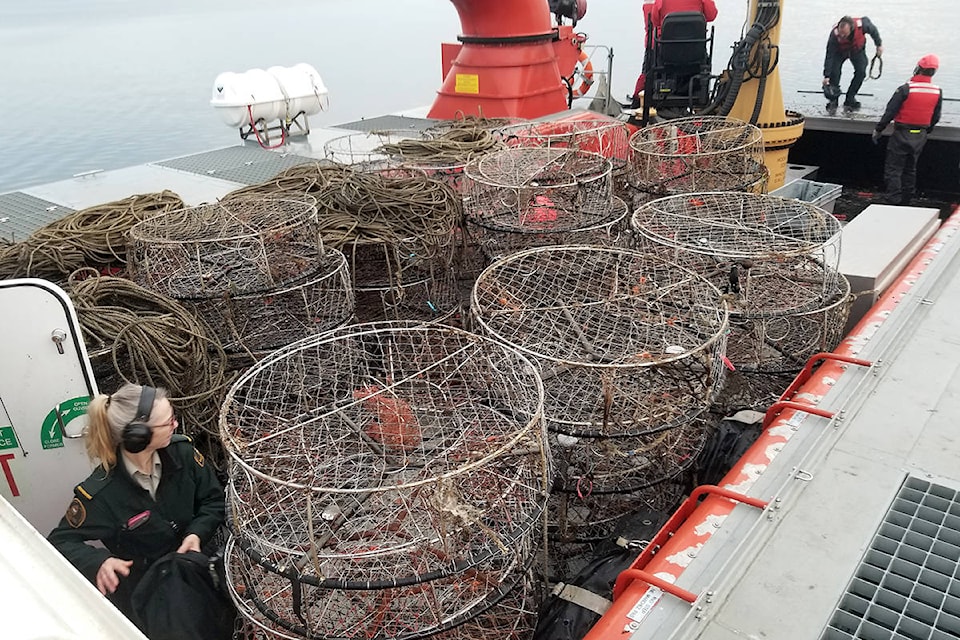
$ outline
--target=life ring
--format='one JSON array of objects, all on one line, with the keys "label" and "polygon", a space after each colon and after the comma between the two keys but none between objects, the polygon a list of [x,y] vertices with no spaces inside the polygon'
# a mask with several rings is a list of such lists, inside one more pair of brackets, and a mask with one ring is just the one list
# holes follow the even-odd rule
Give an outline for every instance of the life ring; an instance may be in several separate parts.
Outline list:
[{"label": "life ring", "polygon": [[[572,95],[573,99],[585,96],[594,82],[593,69],[589,56],[585,51],[580,50],[577,63],[581,68],[574,71],[570,82]],[[581,79],[580,83],[574,87],[574,80],[578,75]]]}]

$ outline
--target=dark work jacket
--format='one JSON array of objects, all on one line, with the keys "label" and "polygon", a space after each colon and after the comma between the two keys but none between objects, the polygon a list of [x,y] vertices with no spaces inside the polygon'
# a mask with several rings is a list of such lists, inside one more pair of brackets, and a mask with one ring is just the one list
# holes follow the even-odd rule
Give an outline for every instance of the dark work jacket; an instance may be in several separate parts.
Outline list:
[{"label": "dark work jacket", "polygon": [[[130,476],[121,459],[107,474],[100,466],[74,490],[75,496],[59,525],[49,534],[48,539],[76,568],[95,584],[97,572],[103,561],[112,556],[134,561],[130,576],[120,579],[121,586],[113,600],[120,609],[129,614],[129,596],[139,579],[153,561],[178,548],[184,537],[191,533],[199,536],[202,544],[207,544],[224,519],[224,492],[213,470],[186,436],[174,435],[169,446],[158,451],[162,469],[155,499]],[[149,517],[141,525],[131,528],[131,518],[149,511]],[[98,539],[106,549],[85,544]]]},{"label": "dark work jacket", "polygon": [[849,38],[841,38],[837,26],[832,30],[828,39],[824,64],[823,77],[829,77],[835,60],[839,58],[844,60],[848,58],[854,53],[863,50],[866,44],[866,36],[869,35],[877,47],[882,46],[882,40],[877,28],[867,16],[860,18],[854,18],[854,27]]}]

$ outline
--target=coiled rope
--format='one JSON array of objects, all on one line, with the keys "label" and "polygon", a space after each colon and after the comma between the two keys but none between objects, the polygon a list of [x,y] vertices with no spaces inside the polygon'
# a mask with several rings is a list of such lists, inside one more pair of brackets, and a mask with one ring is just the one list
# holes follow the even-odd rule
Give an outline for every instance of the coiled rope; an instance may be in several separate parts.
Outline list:
[{"label": "coiled rope", "polygon": [[351,257],[352,273],[357,274],[357,248],[378,245],[387,249],[389,282],[402,284],[400,253],[415,254],[418,262],[431,261],[442,267],[448,267],[453,261],[454,231],[462,219],[462,199],[447,183],[415,169],[372,167],[322,161],[291,167],[270,181],[236,190],[223,198],[225,203],[234,198],[289,192],[307,193],[316,197],[318,204],[318,228],[325,245],[339,249]]},{"label": "coiled rope", "polygon": [[501,136],[494,130],[500,123],[476,117],[466,117],[433,132],[427,132],[428,137],[421,139],[412,138],[382,145],[377,150],[381,153],[399,159],[410,166],[431,167],[448,167],[463,166],[477,156],[506,147]]},{"label": "coiled rope", "polygon": [[26,277],[44,278],[56,282],[63,282],[76,270],[85,267],[104,267],[126,264],[126,247],[131,227],[144,218],[183,207],[184,203],[176,193],[166,190],[158,193],[135,195],[128,198],[87,208],[70,214],[39,229],[24,241],[0,246],[0,279]]},{"label": "coiled rope", "polygon": [[233,376],[227,375],[227,358],[221,345],[195,317],[177,302],[122,278],[102,276],[90,268],[73,273],[67,284],[67,290],[75,307],[86,344],[100,384],[118,387],[122,381],[166,387],[187,431],[199,429],[216,435],[219,409]]}]

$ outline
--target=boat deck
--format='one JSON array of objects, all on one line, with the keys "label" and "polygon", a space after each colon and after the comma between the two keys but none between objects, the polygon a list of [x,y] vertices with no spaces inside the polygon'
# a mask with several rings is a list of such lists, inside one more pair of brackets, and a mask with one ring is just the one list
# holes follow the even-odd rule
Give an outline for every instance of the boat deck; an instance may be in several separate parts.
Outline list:
[{"label": "boat deck", "polygon": [[[960,472],[956,418],[960,413],[960,251],[959,223],[946,223],[931,250],[937,255],[909,284],[881,320],[875,317],[849,346],[851,355],[872,361],[872,367],[846,366],[823,395],[808,400],[836,414],[832,419],[794,412],[782,428],[792,435],[782,450],[772,451],[770,468],[751,485],[749,495],[775,500],[775,507],[762,512],[747,506],[736,507],[706,546],[689,550],[681,586],[702,595],[695,606],[666,595],[653,607],[631,639],[681,637],[727,640],[739,639],[960,638]],[[359,131],[417,129],[433,124],[418,112],[315,129],[308,137],[292,141],[282,152],[263,149],[252,142],[121,170],[89,173],[0,195],[0,239],[17,240],[69,212],[150,191],[172,190],[189,206],[212,201],[242,186],[259,183],[289,167],[325,158],[325,143]],[[856,127],[871,127],[865,113],[848,119]],[[947,125],[942,135],[958,136],[960,129]],[[885,569],[869,563],[874,557],[888,560]],[[854,621],[861,635],[846,631]],[[848,618],[860,611],[859,623]]]},{"label": "boat deck", "polygon": [[327,158],[325,144],[338,137],[372,131],[416,131],[432,125],[436,122],[419,116],[419,111],[406,114],[390,115],[344,123],[331,127],[313,129],[309,136],[293,139],[280,150],[264,149],[254,140],[204,152],[116,170],[87,172],[68,179],[0,194],[0,240],[21,241],[37,229],[56,220],[73,211],[125,198],[137,194],[166,190],[174,191],[189,206],[212,202],[238,188],[263,182],[290,167]]},{"label": "boat deck", "polygon": [[633,640],[657,638],[820,640],[885,639],[941,640],[960,637],[960,437],[957,427],[960,399],[960,222],[954,214],[881,302],[843,342],[838,351],[871,362],[870,366],[825,364],[811,382],[801,387],[795,400],[827,411],[833,418],[787,409],[770,427],[785,441],[759,453],[769,465],[744,466],[736,484],[723,487],[771,502],[765,510],[738,504],[726,518],[693,515],[686,526],[692,531],[715,530],[705,544],[663,548],[670,561],[685,567],[675,584],[700,596],[694,605],[665,593],[629,637]]}]

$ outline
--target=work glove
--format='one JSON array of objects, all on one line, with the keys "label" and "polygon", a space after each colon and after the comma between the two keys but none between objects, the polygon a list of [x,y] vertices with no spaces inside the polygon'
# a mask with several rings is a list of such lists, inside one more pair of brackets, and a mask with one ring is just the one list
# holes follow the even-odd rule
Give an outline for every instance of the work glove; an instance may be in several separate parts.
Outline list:
[{"label": "work glove", "polygon": [[881,137],[881,131],[877,130],[874,130],[871,135],[871,139],[874,145],[878,145]]}]

